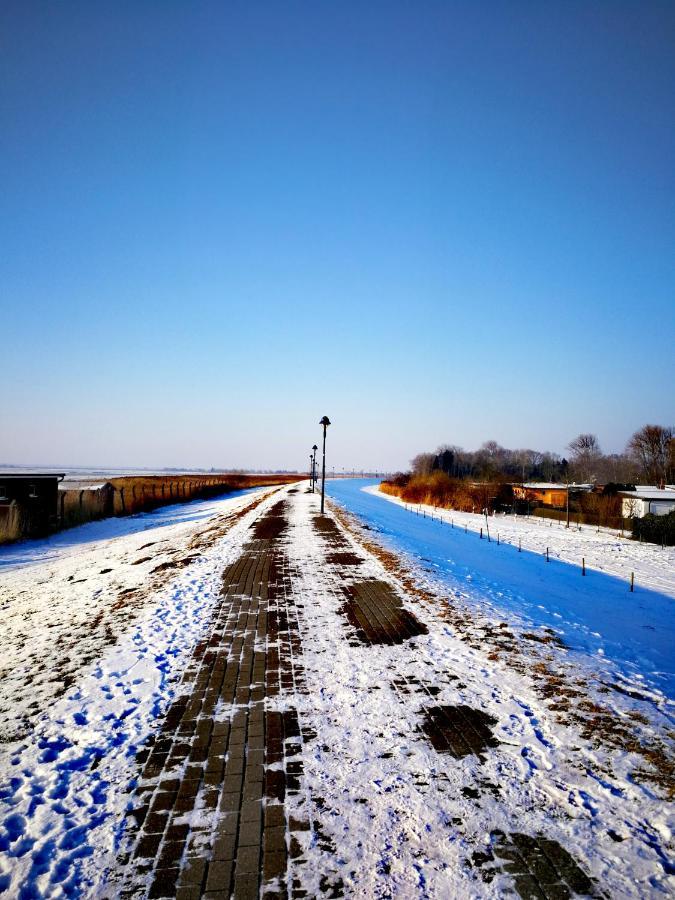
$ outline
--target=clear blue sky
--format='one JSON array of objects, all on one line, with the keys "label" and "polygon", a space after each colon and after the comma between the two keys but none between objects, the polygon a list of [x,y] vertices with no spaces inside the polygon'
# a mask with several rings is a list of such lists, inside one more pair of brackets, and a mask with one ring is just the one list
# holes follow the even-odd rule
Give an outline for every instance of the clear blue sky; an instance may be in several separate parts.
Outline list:
[{"label": "clear blue sky", "polygon": [[430,2],[412,3],[18,2],[0,6],[1,298],[3,392],[0,463],[301,467],[319,434],[318,419],[329,414],[332,460],[337,466],[402,467],[415,452],[449,441],[472,449],[485,440],[560,451],[578,431],[595,431],[605,450],[621,449],[631,432],[648,421],[671,425],[675,415],[675,5],[671,2]]}]

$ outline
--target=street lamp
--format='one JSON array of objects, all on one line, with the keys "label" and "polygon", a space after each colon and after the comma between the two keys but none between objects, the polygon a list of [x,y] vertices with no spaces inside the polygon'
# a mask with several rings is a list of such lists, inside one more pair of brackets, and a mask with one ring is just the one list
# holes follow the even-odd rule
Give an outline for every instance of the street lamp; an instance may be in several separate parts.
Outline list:
[{"label": "street lamp", "polygon": [[325,482],[325,469],[326,461],[325,457],[326,437],[326,432],[327,426],[331,424],[329,419],[327,416],[323,416],[319,424],[323,426],[323,448],[322,471],[321,509],[322,516],[324,512]]},{"label": "street lamp", "polygon": [[313,452],[312,475],[312,493],[315,489],[316,479],[316,453],[318,449],[316,443],[312,448]]}]

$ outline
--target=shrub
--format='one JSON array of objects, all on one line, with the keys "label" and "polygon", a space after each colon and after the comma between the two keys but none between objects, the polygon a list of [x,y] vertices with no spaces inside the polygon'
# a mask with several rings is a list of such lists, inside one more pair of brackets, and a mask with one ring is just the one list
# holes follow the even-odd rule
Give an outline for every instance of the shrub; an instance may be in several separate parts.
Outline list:
[{"label": "shrub", "polygon": [[637,540],[641,539],[645,541],[660,544],[664,544],[670,546],[675,545],[675,510],[668,514],[659,516],[653,514],[649,514],[641,518],[634,518],[632,521],[632,532],[633,538]]},{"label": "shrub", "polygon": [[497,504],[504,502],[503,497],[512,496],[509,486],[489,484],[474,484],[454,478],[439,470],[427,474],[411,475],[399,475],[381,484],[380,488],[383,492],[399,497],[406,502],[417,504],[423,504],[466,511],[480,511],[486,506],[491,509]]}]

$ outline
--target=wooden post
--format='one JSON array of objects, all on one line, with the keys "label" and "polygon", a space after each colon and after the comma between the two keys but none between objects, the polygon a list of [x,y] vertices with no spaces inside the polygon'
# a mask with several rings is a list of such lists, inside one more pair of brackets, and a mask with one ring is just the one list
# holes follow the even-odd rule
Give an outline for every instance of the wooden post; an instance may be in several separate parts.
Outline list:
[{"label": "wooden post", "polygon": [[546,550],[546,558],[547,564],[549,561],[549,549],[547,545]]},{"label": "wooden post", "polygon": [[483,530],[481,526],[480,531],[480,539],[482,539],[483,535]]},{"label": "wooden post", "polygon": [[630,585],[630,592],[634,592],[634,573],[632,570],[631,574]]},{"label": "wooden post", "polygon": [[585,563],[585,559],[586,558],[582,557],[582,576],[585,576],[586,574]]},{"label": "wooden post", "polygon": [[521,552],[521,539],[519,536],[518,552]]}]

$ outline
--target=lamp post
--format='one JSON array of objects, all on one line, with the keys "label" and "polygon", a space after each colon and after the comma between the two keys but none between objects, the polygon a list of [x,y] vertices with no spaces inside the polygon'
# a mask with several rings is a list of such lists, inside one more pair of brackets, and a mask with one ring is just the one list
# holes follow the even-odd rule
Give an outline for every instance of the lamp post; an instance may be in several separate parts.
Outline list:
[{"label": "lamp post", "polygon": [[323,416],[319,424],[323,426],[323,447],[322,470],[321,508],[321,513],[323,516],[324,510],[325,486],[325,476],[326,460],[325,456],[326,440],[326,432],[327,426],[331,424],[329,419],[327,416]]},{"label": "lamp post", "polygon": [[312,493],[315,489],[316,479],[316,453],[318,449],[316,444],[312,446],[313,453],[312,476]]},{"label": "lamp post", "polygon": [[313,491],[313,457],[311,453],[309,454],[310,466],[309,472],[310,476],[310,486]]}]

